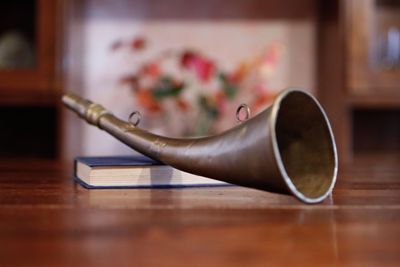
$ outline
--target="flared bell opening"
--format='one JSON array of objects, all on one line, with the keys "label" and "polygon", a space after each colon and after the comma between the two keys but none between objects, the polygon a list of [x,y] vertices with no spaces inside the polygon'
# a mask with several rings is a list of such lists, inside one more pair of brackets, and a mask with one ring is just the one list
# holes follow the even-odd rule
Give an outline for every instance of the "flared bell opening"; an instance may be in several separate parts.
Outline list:
[{"label": "flared bell opening", "polygon": [[288,90],[279,95],[273,105],[271,125],[272,129],[272,141],[278,167],[289,189],[296,197],[305,202],[310,203],[316,203],[325,199],[331,192],[336,181],[337,169],[338,165],[336,147],[329,122],[323,110],[314,97],[302,91],[296,90]]}]

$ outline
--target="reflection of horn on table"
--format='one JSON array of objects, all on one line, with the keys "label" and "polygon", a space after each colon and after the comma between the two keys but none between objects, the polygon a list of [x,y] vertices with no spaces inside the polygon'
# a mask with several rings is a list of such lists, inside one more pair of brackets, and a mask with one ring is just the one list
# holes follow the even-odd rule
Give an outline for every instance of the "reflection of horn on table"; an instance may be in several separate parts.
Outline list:
[{"label": "reflection of horn on table", "polygon": [[153,134],[115,117],[102,106],[72,94],[66,94],[63,98],[64,104],[90,123],[106,131],[130,147],[152,158],[184,171],[236,184],[273,192],[290,193],[306,203],[315,203],[324,200],[331,192],[336,179],[337,169],[337,154],[334,140],[329,123],[323,110],[314,97],[300,90],[287,90],[278,95],[272,106],[254,117],[227,131],[217,135],[199,138],[171,138]]}]

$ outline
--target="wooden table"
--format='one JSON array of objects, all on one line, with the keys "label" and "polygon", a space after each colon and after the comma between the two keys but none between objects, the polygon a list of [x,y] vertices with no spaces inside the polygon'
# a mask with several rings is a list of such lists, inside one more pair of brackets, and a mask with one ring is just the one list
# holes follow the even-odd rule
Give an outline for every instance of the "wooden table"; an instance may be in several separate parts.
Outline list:
[{"label": "wooden table", "polygon": [[71,181],[71,166],[55,166],[40,164],[17,164],[0,167],[0,266],[7,266],[400,266],[400,173],[362,171],[339,175],[337,186],[332,197],[320,205],[305,205],[291,197],[238,187],[177,189],[171,190],[85,190]]}]

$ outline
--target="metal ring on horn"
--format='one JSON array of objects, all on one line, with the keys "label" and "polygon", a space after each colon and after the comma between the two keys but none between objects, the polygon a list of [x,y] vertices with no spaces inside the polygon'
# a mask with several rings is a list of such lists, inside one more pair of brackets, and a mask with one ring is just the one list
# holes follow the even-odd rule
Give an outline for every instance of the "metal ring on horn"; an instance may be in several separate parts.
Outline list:
[{"label": "metal ring on horn", "polygon": [[[237,108],[236,113],[236,118],[238,122],[242,122],[248,120],[251,116],[251,111],[250,107],[246,104],[242,104]],[[242,110],[246,111],[245,112],[245,117],[242,119],[240,116]]]},{"label": "metal ring on horn", "polygon": [[128,120],[130,124],[136,127],[138,125],[139,125],[141,118],[142,117],[140,112],[138,111],[133,111],[130,115]]}]

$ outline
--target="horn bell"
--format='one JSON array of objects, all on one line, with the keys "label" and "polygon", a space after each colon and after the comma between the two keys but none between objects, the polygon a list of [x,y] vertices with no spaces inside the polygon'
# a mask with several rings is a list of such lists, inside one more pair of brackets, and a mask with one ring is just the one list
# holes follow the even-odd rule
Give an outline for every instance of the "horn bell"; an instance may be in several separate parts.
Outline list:
[{"label": "horn bell", "polygon": [[300,200],[307,203],[317,203],[322,201],[331,193],[336,180],[338,165],[336,146],[329,122],[321,106],[313,96],[301,90],[291,89],[280,93],[271,106],[256,116],[221,134],[204,138],[192,139],[189,143],[180,141],[175,145],[168,141],[170,151],[166,148],[160,156],[160,160],[177,168],[186,171],[231,183],[278,193],[292,194]]},{"label": "horn bell", "polygon": [[278,96],[272,106],[269,121],[271,132],[270,140],[275,160],[274,164],[277,168],[281,178],[290,192],[299,199],[307,203],[315,203],[320,202],[326,198],[332,191],[336,181],[338,166],[338,159],[336,146],[332,130],[327,117],[321,106],[313,96],[303,91],[294,89],[285,91]]}]

